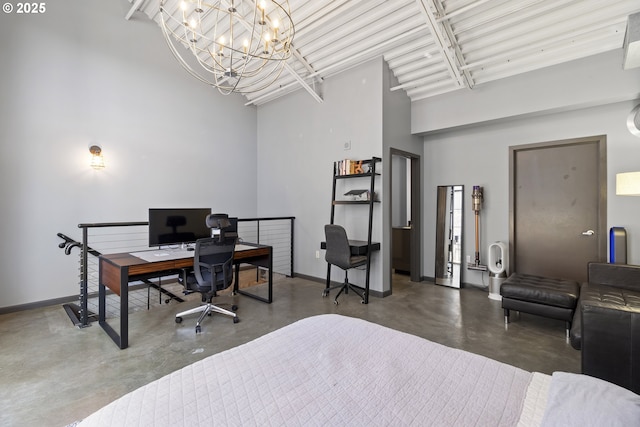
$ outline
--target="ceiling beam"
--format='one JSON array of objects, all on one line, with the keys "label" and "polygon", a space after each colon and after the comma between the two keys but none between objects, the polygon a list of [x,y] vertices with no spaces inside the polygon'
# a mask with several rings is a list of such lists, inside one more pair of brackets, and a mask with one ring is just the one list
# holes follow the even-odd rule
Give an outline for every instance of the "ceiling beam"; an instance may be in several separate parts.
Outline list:
[{"label": "ceiling beam", "polygon": [[135,12],[139,9],[142,4],[144,0],[135,0],[134,4],[133,5],[125,16],[125,20],[129,20]]},{"label": "ceiling beam", "polygon": [[451,52],[451,48],[453,44],[446,34],[441,31],[434,14],[431,8],[433,0],[416,0],[418,8],[425,18],[425,21],[435,41],[435,43],[442,57],[446,67],[452,79],[461,87],[464,85],[461,75],[456,65],[455,59]]},{"label": "ceiling beam", "polygon": [[[441,23],[441,24],[445,32],[450,43],[451,49],[453,49],[457,62],[456,61],[458,73],[461,73],[464,79],[464,85],[468,88],[473,88],[475,85],[472,75],[469,71],[464,69],[466,62],[455,34],[453,31],[450,21],[447,20]],[[438,15],[444,15],[445,11],[440,1],[436,0],[431,0],[435,9],[438,13]],[[483,2],[481,1],[475,4],[477,5]]]},{"label": "ceiling beam", "polygon": [[458,15],[466,12],[485,3],[492,1],[493,0],[478,0],[478,1],[466,5],[448,14],[441,14],[437,21],[438,22],[442,22],[450,19]]},{"label": "ceiling beam", "polygon": [[[323,100],[319,94],[315,91],[313,87],[306,83],[303,77],[298,74],[286,61],[284,67],[305,90],[319,103],[323,103]],[[293,45],[290,48],[293,55],[304,67],[312,73],[314,72],[312,67],[297,50]],[[242,19],[240,22],[246,27],[248,31],[251,31],[251,28],[247,27],[244,21]],[[251,0],[253,7],[257,7],[256,0]]]},{"label": "ceiling beam", "polygon": [[[353,66],[360,62],[370,59],[371,55],[378,51],[382,52],[385,47],[399,43],[405,39],[410,38],[424,29],[417,27],[413,29],[398,35],[381,43],[361,51],[342,60],[335,62],[321,70],[306,76],[306,78],[310,78],[322,75],[327,76],[329,72],[336,68],[346,66],[346,65]],[[252,105],[277,93],[289,88],[295,84],[291,83],[289,84],[271,91],[251,100],[244,105]]]}]

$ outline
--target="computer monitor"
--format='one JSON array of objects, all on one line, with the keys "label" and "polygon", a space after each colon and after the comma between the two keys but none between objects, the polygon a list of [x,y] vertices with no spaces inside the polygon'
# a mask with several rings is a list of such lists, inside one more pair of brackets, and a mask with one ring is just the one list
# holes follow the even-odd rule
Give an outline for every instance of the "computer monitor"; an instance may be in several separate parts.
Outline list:
[{"label": "computer monitor", "polygon": [[211,236],[211,230],[206,224],[206,218],[211,212],[211,208],[176,208],[172,209],[156,208],[149,208],[149,247],[157,246],[172,245],[186,243],[192,243],[201,238],[206,238]]}]

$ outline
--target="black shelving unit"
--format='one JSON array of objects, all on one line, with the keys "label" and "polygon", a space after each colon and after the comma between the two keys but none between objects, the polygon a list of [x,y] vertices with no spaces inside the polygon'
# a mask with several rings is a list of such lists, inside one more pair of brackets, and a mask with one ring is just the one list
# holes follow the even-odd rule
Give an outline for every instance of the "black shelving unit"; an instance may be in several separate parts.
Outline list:
[{"label": "black shelving unit", "polygon": [[[380,244],[372,241],[373,212],[375,204],[379,203],[375,196],[375,183],[376,177],[381,175],[376,170],[376,166],[382,159],[377,157],[373,157],[362,161],[363,166],[368,166],[368,171],[364,173],[344,174],[340,174],[339,162],[334,162],[333,170],[332,202],[331,207],[330,224],[334,224],[335,212],[336,205],[368,205],[368,230],[366,242],[362,241],[349,241],[355,243],[352,247],[352,251],[362,249],[362,243],[366,244],[366,274],[363,303],[368,304],[370,280],[370,274],[371,256],[374,251],[380,249]],[[369,179],[369,200],[336,200],[337,183],[342,180],[363,179]],[[327,276],[325,293],[330,289],[330,284],[331,264],[327,265]]]}]

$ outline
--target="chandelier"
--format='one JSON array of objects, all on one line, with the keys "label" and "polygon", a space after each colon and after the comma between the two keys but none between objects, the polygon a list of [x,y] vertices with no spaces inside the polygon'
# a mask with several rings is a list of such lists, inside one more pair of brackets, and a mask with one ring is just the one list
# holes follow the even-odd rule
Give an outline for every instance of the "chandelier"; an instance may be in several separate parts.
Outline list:
[{"label": "chandelier", "polygon": [[[287,60],[291,55],[292,42],[295,32],[288,1],[242,0],[225,0],[208,2],[201,0],[182,0],[178,2],[167,0],[160,0],[160,15],[162,32],[173,55],[186,71],[199,80],[218,89],[223,94],[256,92],[264,89],[270,85],[280,76]],[[193,56],[185,59],[181,54],[186,47]]]}]

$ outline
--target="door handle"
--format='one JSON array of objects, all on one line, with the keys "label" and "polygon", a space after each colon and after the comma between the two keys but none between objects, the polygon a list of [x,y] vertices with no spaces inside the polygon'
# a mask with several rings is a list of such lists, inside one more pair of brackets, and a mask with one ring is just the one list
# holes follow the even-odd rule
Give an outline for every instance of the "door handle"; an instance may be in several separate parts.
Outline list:
[{"label": "door handle", "polygon": [[584,236],[591,236],[595,234],[595,232],[593,230],[589,229],[590,230],[583,231],[581,234]]}]

